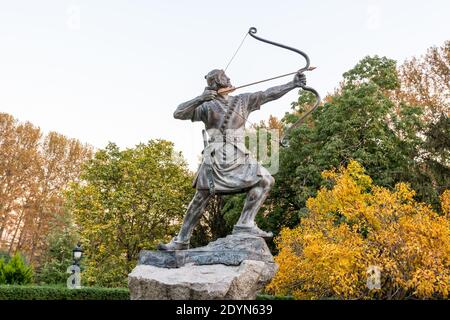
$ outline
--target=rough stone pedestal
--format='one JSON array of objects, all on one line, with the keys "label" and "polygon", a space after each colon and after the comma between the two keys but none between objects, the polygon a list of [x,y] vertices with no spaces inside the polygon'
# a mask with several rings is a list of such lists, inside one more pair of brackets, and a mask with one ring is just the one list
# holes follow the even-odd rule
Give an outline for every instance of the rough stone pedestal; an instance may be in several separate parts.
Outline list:
[{"label": "rough stone pedestal", "polygon": [[236,300],[250,300],[255,299],[257,294],[275,275],[277,268],[269,249],[263,239],[255,236],[242,235],[231,235],[213,242],[204,247],[179,251],[141,251],[138,265],[129,276],[129,287],[132,300],[215,300],[219,299]]}]

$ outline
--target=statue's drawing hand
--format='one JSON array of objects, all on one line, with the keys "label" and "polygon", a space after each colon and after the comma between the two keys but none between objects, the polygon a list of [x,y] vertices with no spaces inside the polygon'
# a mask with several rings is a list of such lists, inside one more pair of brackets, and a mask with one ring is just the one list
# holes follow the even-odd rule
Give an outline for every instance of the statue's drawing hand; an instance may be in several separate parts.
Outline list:
[{"label": "statue's drawing hand", "polygon": [[301,87],[306,86],[306,76],[302,73],[297,73],[294,78],[294,83],[297,87]]},{"label": "statue's drawing hand", "polygon": [[217,92],[213,90],[205,89],[205,90],[201,96],[199,97],[204,101],[209,101],[215,99],[217,95]]}]

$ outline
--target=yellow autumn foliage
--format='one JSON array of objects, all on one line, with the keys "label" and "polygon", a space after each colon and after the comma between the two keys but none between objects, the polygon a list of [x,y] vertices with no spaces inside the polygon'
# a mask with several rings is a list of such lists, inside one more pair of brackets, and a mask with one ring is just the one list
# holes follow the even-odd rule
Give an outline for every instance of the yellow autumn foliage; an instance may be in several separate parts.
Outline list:
[{"label": "yellow autumn foliage", "polygon": [[[323,178],[332,181],[332,189],[322,188],[315,198],[311,198],[306,202],[309,213],[295,229],[284,229],[276,241],[279,253],[275,260],[279,265],[279,271],[267,288],[269,292],[279,295],[292,295],[298,299],[371,299],[448,298],[450,288],[450,189],[443,193],[441,199],[444,215],[439,215],[427,205],[414,200],[414,192],[405,183],[396,184],[394,191],[374,185],[370,177],[365,174],[362,166],[357,161],[351,161],[347,167],[321,173]],[[379,270],[379,286],[370,286],[368,271],[374,268]]]}]

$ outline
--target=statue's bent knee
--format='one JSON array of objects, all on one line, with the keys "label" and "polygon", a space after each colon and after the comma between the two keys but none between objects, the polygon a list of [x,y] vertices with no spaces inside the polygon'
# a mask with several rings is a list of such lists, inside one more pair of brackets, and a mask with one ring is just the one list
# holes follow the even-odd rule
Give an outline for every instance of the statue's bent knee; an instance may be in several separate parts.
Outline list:
[{"label": "statue's bent knee", "polygon": [[263,188],[266,190],[270,190],[273,186],[275,183],[275,179],[270,175],[264,175],[261,182]]}]

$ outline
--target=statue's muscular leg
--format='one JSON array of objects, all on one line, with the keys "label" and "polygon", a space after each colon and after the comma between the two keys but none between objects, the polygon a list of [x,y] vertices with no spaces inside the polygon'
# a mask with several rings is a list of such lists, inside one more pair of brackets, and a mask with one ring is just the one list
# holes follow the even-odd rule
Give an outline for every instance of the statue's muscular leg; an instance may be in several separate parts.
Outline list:
[{"label": "statue's muscular leg", "polygon": [[209,191],[197,191],[187,210],[182,227],[181,228],[180,232],[177,237],[177,241],[185,243],[189,243],[192,233],[194,229],[198,223],[210,199],[210,195]]},{"label": "statue's muscular leg", "polygon": [[178,235],[167,244],[161,244],[158,246],[158,250],[179,250],[188,249],[191,236],[194,229],[198,223],[209,201],[210,197],[209,191],[204,191],[198,190],[195,194],[190,204],[189,205],[184,218],[183,224]]},{"label": "statue's muscular leg", "polygon": [[254,220],[259,210],[266,199],[275,181],[273,177],[269,175],[264,175],[260,182],[248,192],[244,207],[239,220],[234,228],[233,234],[242,233],[249,233],[257,235],[266,238],[272,237],[272,234],[261,230],[257,227]]},{"label": "statue's muscular leg", "polygon": [[[234,234],[243,233],[248,233],[266,238],[272,237],[272,234],[261,230],[257,227],[254,221],[259,210],[266,199],[274,183],[274,178],[271,176],[263,176],[260,182],[249,191],[240,218],[233,231]],[[188,208],[179,234],[167,244],[161,244],[158,246],[158,250],[181,250],[189,248],[189,241],[195,227],[198,223],[209,201],[210,197],[209,191],[200,191],[199,189],[196,193]]]}]

